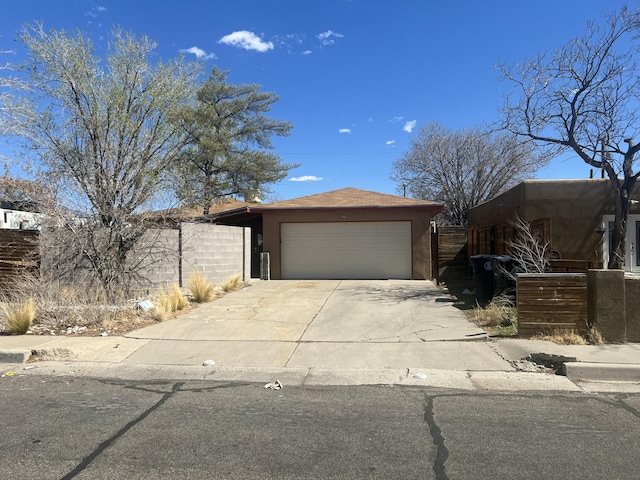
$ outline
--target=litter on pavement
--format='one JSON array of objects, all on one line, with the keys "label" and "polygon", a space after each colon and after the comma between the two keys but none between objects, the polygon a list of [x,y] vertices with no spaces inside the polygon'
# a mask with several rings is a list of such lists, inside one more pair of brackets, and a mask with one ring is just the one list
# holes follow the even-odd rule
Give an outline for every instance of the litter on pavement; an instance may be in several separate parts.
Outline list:
[{"label": "litter on pavement", "polygon": [[276,382],[271,383],[267,383],[264,387],[265,389],[278,390],[282,389],[284,387],[283,386],[279,380],[274,381]]}]

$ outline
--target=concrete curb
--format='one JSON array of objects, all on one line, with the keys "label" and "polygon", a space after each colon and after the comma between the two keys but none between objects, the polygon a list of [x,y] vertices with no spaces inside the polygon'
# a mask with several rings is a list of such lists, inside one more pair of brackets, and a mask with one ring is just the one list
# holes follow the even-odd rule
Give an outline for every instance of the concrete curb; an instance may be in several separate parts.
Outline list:
[{"label": "concrete curb", "polygon": [[59,377],[96,378],[113,381],[169,382],[174,381],[205,381],[243,383],[265,385],[278,380],[284,387],[291,386],[321,387],[326,386],[367,386],[386,385],[435,388],[449,390],[517,392],[522,391],[580,391],[578,387],[565,377],[551,374],[510,371],[461,371],[414,368],[396,369],[345,369],[232,367],[180,365],[149,365],[89,362],[66,362],[44,361],[21,366],[0,364],[0,372],[13,376],[32,375]]},{"label": "concrete curb", "polygon": [[5,350],[0,352],[0,363],[5,363],[12,364],[16,363],[21,364],[25,363],[31,356],[31,350]]},{"label": "concrete curb", "polygon": [[629,382],[640,383],[640,365],[634,364],[621,364],[605,363],[583,362],[565,362],[562,366],[562,373],[568,378],[573,381],[608,382]]}]

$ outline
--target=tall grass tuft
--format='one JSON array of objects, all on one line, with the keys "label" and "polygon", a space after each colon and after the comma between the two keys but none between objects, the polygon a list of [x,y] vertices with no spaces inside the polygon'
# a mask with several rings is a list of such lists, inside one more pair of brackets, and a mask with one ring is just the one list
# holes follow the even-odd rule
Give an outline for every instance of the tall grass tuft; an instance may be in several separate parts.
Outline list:
[{"label": "tall grass tuft", "polygon": [[172,313],[170,300],[165,292],[161,292],[158,296],[157,300],[154,306],[149,313],[152,318],[158,322],[162,322],[168,319],[169,314]]},{"label": "tall grass tuft", "polygon": [[199,303],[204,303],[209,302],[215,298],[215,294],[214,285],[206,280],[200,272],[196,272],[189,278],[189,289],[194,302]]},{"label": "tall grass tuft", "polygon": [[7,304],[3,304],[2,308],[4,315],[4,327],[6,333],[14,335],[23,335],[29,330],[37,312],[34,300],[31,298],[25,301]]},{"label": "tall grass tuft", "polygon": [[167,290],[159,293],[154,308],[149,313],[154,320],[161,322],[166,320],[171,314],[184,309],[188,306],[188,300],[182,292],[179,286],[175,284]]},{"label": "tall grass tuft", "polygon": [[188,300],[186,296],[182,292],[182,291],[178,285],[174,284],[168,289],[167,295],[169,298],[171,306],[171,311],[175,312],[180,311],[184,309],[188,306]]},{"label": "tall grass tuft", "polygon": [[227,281],[220,286],[224,292],[230,292],[238,290],[242,287],[241,278],[240,274],[233,274]]},{"label": "tall grass tuft", "polygon": [[496,297],[484,308],[478,306],[473,312],[473,321],[479,326],[494,331],[498,334],[508,336],[512,336],[517,334],[517,310],[514,305],[512,299],[506,295],[501,295]]}]

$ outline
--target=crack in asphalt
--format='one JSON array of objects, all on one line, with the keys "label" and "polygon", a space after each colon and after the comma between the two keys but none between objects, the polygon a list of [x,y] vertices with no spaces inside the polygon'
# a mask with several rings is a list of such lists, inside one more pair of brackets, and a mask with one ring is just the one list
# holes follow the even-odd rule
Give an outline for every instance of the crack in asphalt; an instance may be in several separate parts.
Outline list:
[{"label": "crack in asphalt", "polygon": [[215,390],[223,388],[233,388],[243,384],[234,383],[220,384],[204,388],[200,387],[188,388],[184,389],[185,382],[177,382],[172,385],[170,391],[163,390],[158,388],[153,388],[154,385],[167,385],[167,382],[150,383],[139,385],[132,385],[117,381],[100,381],[103,383],[113,385],[121,385],[126,389],[130,389],[153,393],[162,394],[162,397],[154,404],[137,417],[130,421],[112,436],[104,441],[92,452],[81,461],[74,469],[60,479],[63,480],[69,480],[74,478],[88,468],[90,464],[98,458],[106,449],[112,445],[134,427],[139,424],[176,394],[182,392],[202,392],[208,390]]},{"label": "crack in asphalt", "polygon": [[445,439],[442,434],[442,432],[435,420],[434,409],[434,399],[438,397],[427,397],[427,404],[425,405],[424,416],[424,420],[428,426],[432,438],[432,442],[437,448],[436,454],[432,468],[435,474],[436,480],[450,480],[445,470],[446,470],[445,464],[449,456],[449,452],[445,444]]},{"label": "crack in asphalt", "polygon": [[152,413],[159,408],[168,400],[179,391],[185,382],[179,382],[174,384],[169,392],[161,392],[165,394],[153,405],[136,418],[129,422],[111,437],[103,442],[92,452],[86,457],[70,472],[60,479],[65,480],[72,479],[81,473],[109,447],[116,441],[123,436],[130,430],[145,419]]}]

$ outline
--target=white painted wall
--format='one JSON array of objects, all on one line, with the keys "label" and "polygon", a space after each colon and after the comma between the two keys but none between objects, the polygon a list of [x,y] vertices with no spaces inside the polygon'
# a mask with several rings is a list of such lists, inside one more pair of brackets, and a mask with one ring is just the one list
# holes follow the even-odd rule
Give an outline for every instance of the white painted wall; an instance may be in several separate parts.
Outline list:
[{"label": "white painted wall", "polygon": [[39,230],[41,222],[44,216],[43,214],[16,210],[0,209],[0,228],[5,229]]}]

